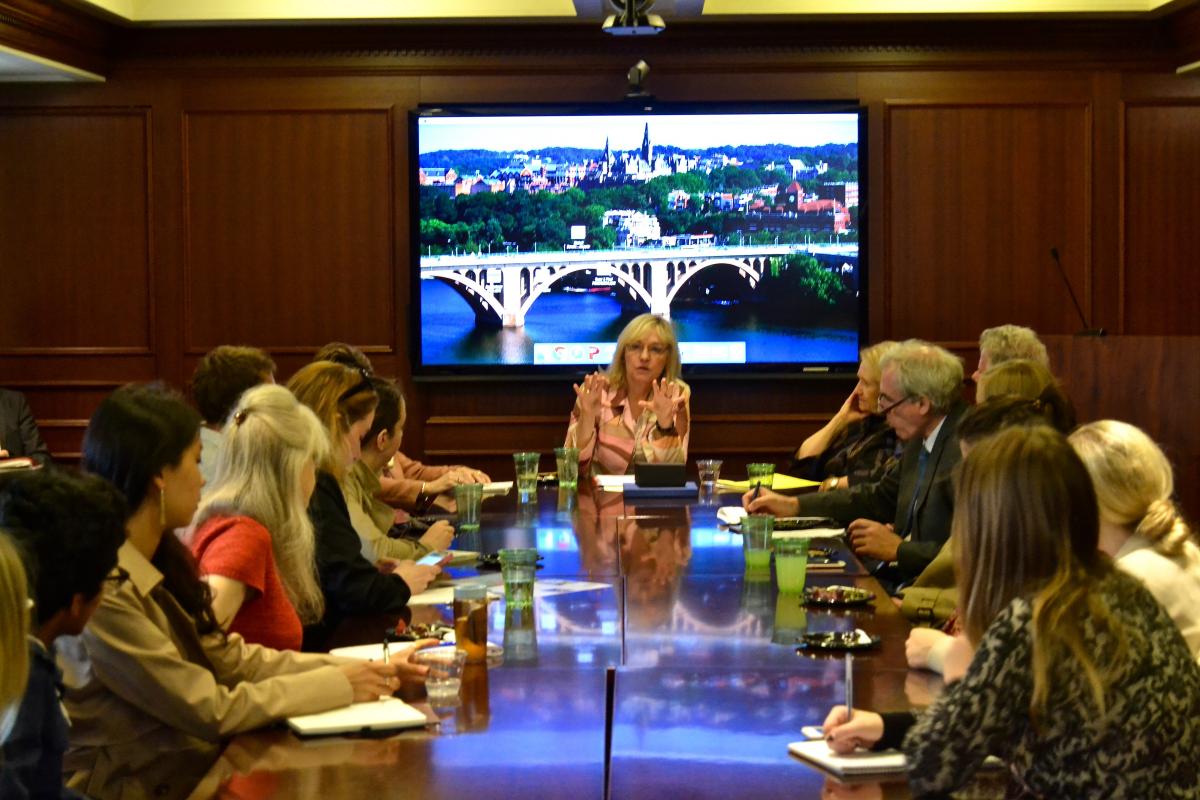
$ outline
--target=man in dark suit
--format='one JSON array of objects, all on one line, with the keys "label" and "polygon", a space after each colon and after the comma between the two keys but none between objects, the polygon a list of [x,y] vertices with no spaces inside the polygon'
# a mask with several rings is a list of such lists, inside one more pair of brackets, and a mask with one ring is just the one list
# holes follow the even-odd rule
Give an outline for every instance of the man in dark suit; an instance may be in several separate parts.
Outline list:
[{"label": "man in dark suit", "polygon": [[21,393],[0,388],[0,458],[28,457],[43,465],[50,461],[49,451],[42,439],[25,397]]},{"label": "man in dark suit", "polygon": [[751,512],[784,515],[825,516],[847,525],[851,544],[858,556],[881,562],[880,575],[898,584],[914,579],[934,557],[948,537],[953,514],[952,471],[961,458],[956,430],[964,405],[961,399],[963,372],[961,360],[944,349],[921,341],[913,340],[902,343],[883,360],[878,409],[905,444],[903,455],[876,483],[861,484],[847,489],[790,498],[765,490],[755,499],[753,490],[744,496],[744,504]]}]

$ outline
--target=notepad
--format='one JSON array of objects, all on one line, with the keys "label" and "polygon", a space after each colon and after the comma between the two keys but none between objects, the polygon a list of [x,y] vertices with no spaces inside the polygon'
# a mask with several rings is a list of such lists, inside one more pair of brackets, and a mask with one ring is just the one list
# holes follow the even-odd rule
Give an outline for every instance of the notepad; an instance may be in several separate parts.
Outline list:
[{"label": "notepad", "polygon": [[33,460],[27,457],[13,457],[9,458],[4,458],[0,459],[0,471],[13,471],[29,469],[33,469],[37,466]]},{"label": "notepad", "polygon": [[[787,491],[804,488],[819,486],[821,482],[798,478],[789,475],[776,473],[773,477],[771,489],[777,491]],[[722,479],[718,482],[719,487],[731,491],[735,490],[744,492],[755,487],[758,481],[734,481]]]},{"label": "notepad", "polygon": [[313,736],[363,732],[394,730],[425,726],[429,721],[425,713],[394,697],[386,697],[379,700],[353,704],[342,708],[315,714],[290,717],[286,720],[290,728],[300,736]]},{"label": "notepad", "polygon": [[513,485],[513,481],[506,481],[502,482],[491,482],[483,485],[483,496],[495,496],[507,494],[511,489]]},{"label": "notepad", "polygon": [[[871,775],[890,775],[906,773],[907,761],[905,755],[899,750],[891,749],[880,751],[857,750],[848,754],[838,754],[833,752],[825,741],[821,739],[792,742],[787,746],[790,753],[840,777],[851,777]],[[989,756],[981,767],[988,769],[1003,768],[1004,762],[993,756]]]},{"label": "notepad", "polygon": [[812,528],[810,529],[773,531],[772,536],[773,539],[805,539],[828,538],[841,537],[845,532],[845,528]]}]

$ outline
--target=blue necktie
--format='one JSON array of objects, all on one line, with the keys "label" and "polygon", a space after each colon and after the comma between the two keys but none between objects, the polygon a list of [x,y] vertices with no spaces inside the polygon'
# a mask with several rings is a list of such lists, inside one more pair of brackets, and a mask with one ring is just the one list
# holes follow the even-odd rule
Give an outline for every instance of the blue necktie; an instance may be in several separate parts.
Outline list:
[{"label": "blue necktie", "polygon": [[920,449],[919,460],[918,475],[909,509],[905,530],[901,536],[907,536],[913,529],[915,520],[914,519],[917,500],[921,493],[921,489],[924,476],[929,459],[930,452],[925,447],[923,441]]}]

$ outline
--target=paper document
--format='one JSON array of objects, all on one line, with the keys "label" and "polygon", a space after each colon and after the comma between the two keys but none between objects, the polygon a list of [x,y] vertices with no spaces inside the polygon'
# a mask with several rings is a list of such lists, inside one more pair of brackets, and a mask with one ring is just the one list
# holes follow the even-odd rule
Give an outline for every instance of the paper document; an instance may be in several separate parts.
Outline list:
[{"label": "paper document", "polygon": [[829,538],[842,536],[845,532],[845,528],[811,528],[813,529],[793,530],[775,531],[771,534],[773,539],[806,539]]},{"label": "paper document", "polygon": [[[849,754],[837,754],[830,750],[829,745],[822,739],[792,742],[788,746],[789,752],[826,770],[840,777],[871,775],[903,774],[907,767],[906,757],[901,751],[893,749],[878,751],[857,750]],[[988,756],[982,767],[989,769],[1002,768],[1005,762],[993,756]]]},{"label": "paper document", "polygon": [[[798,478],[789,475],[776,473],[773,478],[771,489],[777,491],[788,491],[803,488],[819,486],[821,482]],[[756,482],[746,481],[736,481],[721,479],[717,482],[721,489],[735,490],[744,492],[753,488]]]},{"label": "paper document", "polygon": [[628,484],[633,484],[635,480],[635,476],[631,474],[624,474],[620,475],[595,475],[594,479],[598,486],[607,490],[623,490],[624,486]]},{"label": "paper document", "polygon": [[511,489],[513,485],[513,481],[506,481],[502,482],[493,482],[484,484],[483,489],[484,496],[501,495],[507,494]]},{"label": "paper document", "polygon": [[739,525],[748,514],[745,508],[738,506],[723,506],[718,509],[716,515],[718,520],[727,525]]},{"label": "paper document", "polygon": [[[411,597],[408,606],[433,605],[449,605],[453,603],[454,585],[460,583],[479,583],[488,584],[488,594],[493,597],[504,597],[504,590],[501,573],[494,573],[490,575],[481,575],[457,580],[447,585],[436,587]],[[567,579],[549,578],[543,579],[537,578],[534,584],[534,597],[549,597],[565,594],[611,588],[610,584]]]},{"label": "paper document", "polygon": [[300,735],[322,735],[419,727],[426,725],[429,721],[423,712],[394,697],[384,697],[379,700],[353,704],[342,708],[316,714],[289,717],[287,721],[290,728]]}]

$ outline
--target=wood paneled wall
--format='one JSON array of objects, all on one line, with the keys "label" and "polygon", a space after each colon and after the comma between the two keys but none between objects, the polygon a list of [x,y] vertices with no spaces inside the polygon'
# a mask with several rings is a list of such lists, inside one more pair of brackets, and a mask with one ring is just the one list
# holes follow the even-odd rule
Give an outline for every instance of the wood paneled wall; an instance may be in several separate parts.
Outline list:
[{"label": "wood paneled wall", "polygon": [[[507,476],[509,451],[558,443],[572,398],[568,380],[411,382],[408,354],[409,284],[406,111],[421,102],[607,100],[622,95],[628,51],[599,41],[576,52],[464,50],[166,57],[155,53],[153,33],[145,33],[129,55],[116,54],[106,85],[0,87],[0,383],[26,391],[54,451],[67,460],[77,455],[83,425],[100,396],[125,381],[160,378],[183,388],[200,354],[217,343],[252,343],[271,351],[286,378],[323,342],[340,338],[364,347],[380,370],[401,376],[411,396],[407,451],[441,460],[472,462]],[[1006,321],[1030,325],[1045,334],[1071,334],[1081,327],[1049,252],[1054,247],[1090,322],[1117,335],[1200,336],[1200,226],[1200,79],[1175,75],[1146,49],[1109,66],[1095,50],[1045,50],[1025,61],[986,50],[840,51],[818,57],[782,46],[758,51],[744,41],[729,59],[714,28],[710,46],[687,50],[644,44],[655,70],[649,87],[663,100],[808,99],[857,98],[869,108],[869,329],[872,340],[918,336],[950,346],[973,366],[979,329]],[[749,380],[737,384],[698,378],[695,384],[693,452],[741,462],[785,455],[841,403],[853,381]],[[1146,413],[1189,413],[1175,399],[1146,405]]]}]

